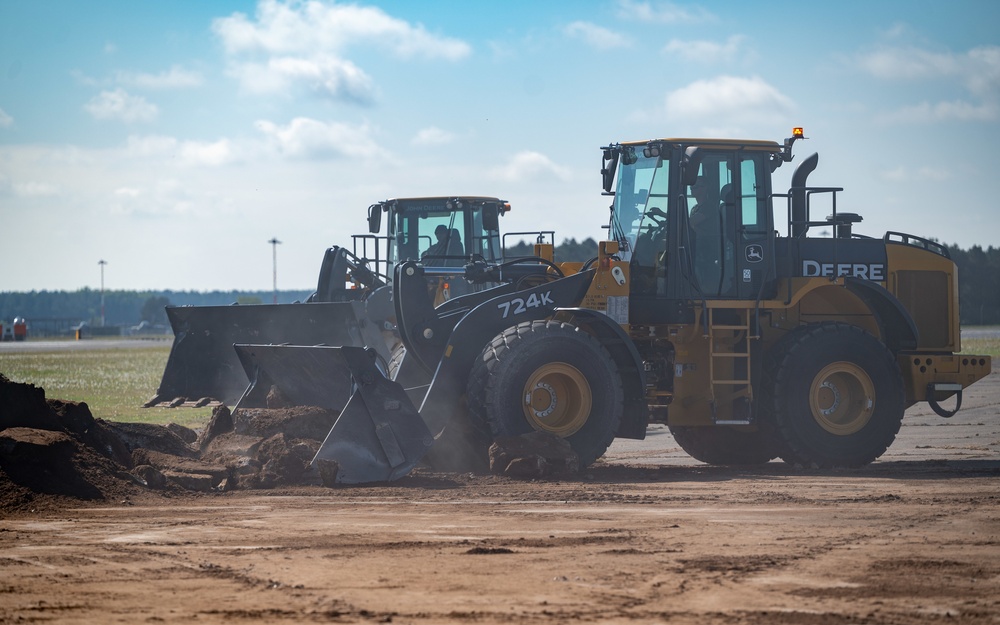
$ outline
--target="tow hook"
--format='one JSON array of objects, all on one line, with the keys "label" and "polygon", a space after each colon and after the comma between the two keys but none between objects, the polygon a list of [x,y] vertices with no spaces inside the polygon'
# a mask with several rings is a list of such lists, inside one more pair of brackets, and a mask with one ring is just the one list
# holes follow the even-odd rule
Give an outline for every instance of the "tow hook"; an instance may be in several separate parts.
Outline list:
[{"label": "tow hook", "polygon": [[[960,410],[962,402],[962,384],[936,384],[932,383],[927,385],[927,402],[936,414],[944,418],[951,418]],[[951,410],[943,409],[935,398],[936,392],[955,392],[957,397],[955,408]]]}]

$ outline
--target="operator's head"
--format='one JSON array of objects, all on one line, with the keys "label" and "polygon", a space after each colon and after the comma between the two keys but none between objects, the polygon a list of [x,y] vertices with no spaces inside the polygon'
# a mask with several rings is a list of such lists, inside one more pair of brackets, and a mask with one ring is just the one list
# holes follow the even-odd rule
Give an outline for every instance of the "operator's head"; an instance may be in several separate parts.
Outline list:
[{"label": "operator's head", "polygon": [[442,240],[446,238],[448,233],[448,229],[446,225],[440,224],[435,229],[435,234],[438,240]]}]

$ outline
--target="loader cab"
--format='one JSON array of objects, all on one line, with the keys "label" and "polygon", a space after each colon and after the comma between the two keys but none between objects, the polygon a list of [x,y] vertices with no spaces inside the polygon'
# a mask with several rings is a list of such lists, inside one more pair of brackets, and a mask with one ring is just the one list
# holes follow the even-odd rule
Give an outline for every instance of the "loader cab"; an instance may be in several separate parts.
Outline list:
[{"label": "loader cab", "polygon": [[[630,306],[632,323],[664,323],[684,318],[687,302],[708,299],[756,299],[774,289],[774,233],[770,175],[782,146],[773,142],[737,142],[715,140],[669,139],[605,147],[605,167],[617,165],[611,228],[629,262],[632,285]],[[613,183],[611,177],[605,174],[606,192]]]},{"label": "loader cab", "polygon": [[394,243],[389,250],[389,265],[393,266],[407,260],[420,261],[429,266],[444,267],[463,267],[470,258],[482,258],[490,262],[498,262],[501,257],[498,216],[509,210],[509,204],[496,198],[474,197],[441,198],[393,199],[385,203],[389,214],[388,237]]}]

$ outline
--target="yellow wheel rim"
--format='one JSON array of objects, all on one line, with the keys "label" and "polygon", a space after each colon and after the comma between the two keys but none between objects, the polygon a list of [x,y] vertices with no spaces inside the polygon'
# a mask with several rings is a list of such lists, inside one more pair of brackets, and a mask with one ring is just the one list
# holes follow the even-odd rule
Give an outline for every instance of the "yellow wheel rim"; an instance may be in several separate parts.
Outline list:
[{"label": "yellow wheel rim", "polygon": [[592,395],[590,387],[584,375],[577,368],[565,363],[550,363],[538,368],[527,381],[524,387],[522,407],[526,418],[534,429],[550,432],[561,437],[570,436],[582,428],[589,416],[592,405]]},{"label": "yellow wheel rim", "polygon": [[823,368],[814,379],[810,389],[810,406],[813,417],[823,429],[835,435],[844,436],[858,432],[870,421],[875,405],[875,392],[874,385],[865,370],[850,362],[835,362]]}]

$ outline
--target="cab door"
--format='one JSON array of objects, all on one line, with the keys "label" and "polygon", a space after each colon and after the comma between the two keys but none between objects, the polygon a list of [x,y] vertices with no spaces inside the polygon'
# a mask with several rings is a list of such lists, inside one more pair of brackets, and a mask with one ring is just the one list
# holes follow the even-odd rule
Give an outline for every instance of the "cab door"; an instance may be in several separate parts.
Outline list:
[{"label": "cab door", "polygon": [[736,273],[737,269],[736,256],[738,226],[735,199],[738,186],[738,161],[734,152],[713,150],[704,152],[697,176],[686,189],[688,237],[693,278],[695,292],[691,294],[696,298],[727,299],[735,297],[737,290]]},{"label": "cab door", "polygon": [[769,298],[775,282],[774,229],[770,197],[770,170],[764,152],[752,153],[744,152],[739,155],[737,175],[734,180],[734,211],[737,230],[735,239],[736,243],[734,254],[735,297],[739,299]]},{"label": "cab door", "polygon": [[733,151],[708,151],[701,161],[698,178],[686,190],[688,234],[690,243],[694,282],[698,292],[693,295],[710,299],[756,299],[761,292],[762,285],[774,279],[773,216],[770,209],[770,179],[765,152]]}]

